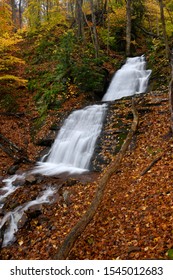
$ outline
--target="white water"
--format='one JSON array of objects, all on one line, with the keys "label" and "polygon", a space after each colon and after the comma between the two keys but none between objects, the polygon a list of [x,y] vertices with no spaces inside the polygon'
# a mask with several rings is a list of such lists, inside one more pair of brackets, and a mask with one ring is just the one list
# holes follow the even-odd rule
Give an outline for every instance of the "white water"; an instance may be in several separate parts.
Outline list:
[{"label": "white water", "polygon": [[[74,111],[65,121],[55,141],[50,150],[49,154],[44,157],[37,165],[31,173],[38,173],[49,176],[64,173],[76,174],[76,173],[80,174],[89,170],[90,161],[93,154],[96,142],[102,128],[103,121],[107,108],[107,104],[97,105],[89,106],[81,110]],[[151,70],[145,70],[146,64],[144,56],[140,56],[142,57],[128,58],[126,64],[118,71],[116,73],[102,101],[112,101],[126,96],[130,96],[136,93],[142,93],[146,91]],[[0,230],[7,222],[7,227],[4,236],[3,247],[12,243],[15,239],[15,234],[18,229],[18,224],[24,213],[26,211],[33,205],[39,205],[43,203],[50,203],[55,190],[48,188],[41,196],[7,213],[0,222]],[[0,208],[3,207],[6,197],[21,186],[13,186],[14,181],[17,179],[21,180],[25,178],[26,174],[22,175],[15,175],[10,178],[4,180],[5,186],[0,189]],[[45,162],[43,160],[47,158]]]},{"label": "white water", "polygon": [[24,173],[21,175],[15,175],[3,180],[3,181],[5,184],[5,186],[1,188],[0,189],[0,208],[3,208],[5,198],[9,196],[12,193],[18,188],[20,187],[18,185],[14,186],[13,183],[16,179],[17,179],[21,180],[25,178],[25,174]]},{"label": "white water", "polygon": [[15,234],[18,230],[18,224],[23,215],[31,206],[38,205],[45,203],[50,203],[53,196],[55,192],[55,190],[49,187],[49,188],[46,189],[40,197],[38,197],[34,200],[30,201],[22,206],[19,206],[14,209],[14,210],[7,213],[6,214],[1,221],[0,226],[1,229],[5,223],[8,223],[8,225],[6,229],[4,234],[2,247],[4,247],[15,241]]},{"label": "white water", "polygon": [[125,64],[121,67],[121,69],[116,72],[108,89],[102,100],[103,101],[110,101],[122,98],[122,97],[131,96],[135,94],[141,93],[145,93],[147,89],[149,78],[151,74],[152,70],[146,70],[146,64],[145,57],[143,54],[142,56],[131,58],[127,58],[127,60]]},{"label": "white water", "polygon": [[84,109],[75,111],[67,118],[59,132],[55,141],[51,149],[46,162],[39,162],[33,173],[40,173],[48,176],[62,173],[67,172],[71,174],[75,173],[82,173],[88,171],[89,169],[90,160],[93,154],[96,141],[101,131],[104,117],[107,107],[106,103],[101,105],[96,105],[85,107]]}]

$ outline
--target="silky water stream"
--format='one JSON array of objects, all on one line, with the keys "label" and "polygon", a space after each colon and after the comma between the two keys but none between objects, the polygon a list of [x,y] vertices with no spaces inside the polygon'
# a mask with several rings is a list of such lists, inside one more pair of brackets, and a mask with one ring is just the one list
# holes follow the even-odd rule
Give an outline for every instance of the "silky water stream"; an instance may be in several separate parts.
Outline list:
[{"label": "silky water stream", "polygon": [[[146,92],[151,71],[152,70],[146,70],[146,63],[144,55],[139,57],[127,58],[126,63],[116,72],[108,89],[102,100],[102,104],[88,106],[83,109],[72,112],[65,121],[56,138],[48,154],[41,159],[30,173],[35,174],[40,174],[49,176],[66,173],[73,174],[81,174],[89,171],[90,161],[94,152],[96,142],[101,132],[103,121],[105,117],[107,109],[107,101],[112,101],[123,97]],[[18,224],[24,213],[26,211],[32,206],[51,202],[56,190],[48,186],[36,199],[28,202],[23,205],[17,207],[13,210],[6,213],[0,222],[0,230],[5,225],[2,247],[4,247],[15,241],[15,234],[18,229]],[[23,173],[23,175],[15,175],[6,179],[3,181],[5,185],[0,190],[0,208],[3,208],[6,198],[17,189],[21,186],[16,185],[16,180],[24,179],[27,173]]]}]

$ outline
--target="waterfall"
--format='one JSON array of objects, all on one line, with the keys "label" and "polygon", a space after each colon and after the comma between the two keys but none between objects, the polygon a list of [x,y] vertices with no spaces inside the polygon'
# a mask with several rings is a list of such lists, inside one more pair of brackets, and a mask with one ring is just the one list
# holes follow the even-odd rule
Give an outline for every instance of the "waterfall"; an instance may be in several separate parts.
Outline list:
[{"label": "waterfall", "polygon": [[[103,121],[107,107],[106,103],[99,105],[94,105],[86,107],[83,109],[74,111],[65,121],[50,151],[46,161],[44,162],[45,156],[37,165],[33,173],[40,173],[44,175],[49,176],[56,174],[61,174],[66,172],[72,174],[79,174],[89,170],[90,160],[93,154],[96,141],[101,131]],[[141,93],[146,91],[151,70],[146,70],[145,55],[132,58],[128,58],[126,62],[121,69],[117,71],[102,101],[111,101],[122,97],[134,95],[136,93]]]},{"label": "waterfall", "polygon": [[126,62],[121,68],[121,69],[116,72],[108,89],[102,100],[105,101],[110,101],[122,98],[122,97],[131,96],[135,94],[141,93],[145,93],[147,89],[149,78],[151,74],[151,70],[146,70],[146,64],[145,57],[143,54],[142,56],[131,58],[127,58]]},{"label": "waterfall", "polygon": [[[72,174],[80,174],[89,171],[90,160],[94,152],[96,142],[101,132],[103,122],[107,109],[107,104],[103,101],[112,101],[126,96],[130,96],[136,93],[142,93],[146,91],[151,71],[144,68],[146,67],[145,56],[128,58],[125,64],[114,76],[112,81],[100,105],[96,105],[88,106],[83,109],[72,112],[64,122],[48,154],[44,156],[31,173],[39,173],[48,176],[65,173]],[[32,201],[28,202],[22,206],[18,206],[12,211],[6,213],[0,222],[0,230],[6,223],[7,226],[4,234],[3,247],[12,243],[15,239],[15,234],[18,229],[18,224],[24,213],[26,211],[33,205],[39,205],[43,203],[51,203],[51,199],[55,192],[55,190],[48,187],[41,196]],[[4,180],[5,186],[0,189],[0,208],[3,208],[6,197],[21,186],[16,184],[16,180],[23,180],[28,173],[23,173],[23,175],[15,175],[12,177]]]},{"label": "waterfall", "polygon": [[101,131],[103,121],[107,107],[106,103],[101,105],[94,105],[86,107],[84,109],[73,111],[65,121],[49,153],[46,161],[38,162],[37,166],[33,172],[34,173],[40,173],[44,175],[49,176],[62,173],[67,172],[71,174],[79,174],[89,170],[90,160],[93,154],[96,141]]}]

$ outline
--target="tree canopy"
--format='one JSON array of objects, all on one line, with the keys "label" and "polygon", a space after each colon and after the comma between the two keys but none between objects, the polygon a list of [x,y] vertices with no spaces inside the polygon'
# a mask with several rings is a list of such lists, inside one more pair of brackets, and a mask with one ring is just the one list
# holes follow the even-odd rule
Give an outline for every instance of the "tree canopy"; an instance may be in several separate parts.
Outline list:
[{"label": "tree canopy", "polygon": [[28,78],[28,89],[36,93],[35,98],[41,106],[41,113],[48,109],[47,108],[53,104],[60,104],[74,92],[102,92],[104,89],[106,71],[110,72],[112,68],[117,69],[120,63],[126,56],[146,54],[148,58],[149,63],[153,70],[153,77],[160,72],[161,63],[163,72],[168,65],[170,53],[172,47],[173,25],[173,6],[171,0],[153,0],[127,0],[65,0],[61,1],[55,0],[0,0],[0,60],[1,64],[0,73],[0,84],[4,81],[11,83],[12,80],[26,84],[26,80],[15,76],[13,72],[14,66],[23,64],[27,56],[23,57],[16,56],[15,52],[21,40],[25,40],[29,50],[32,52],[29,64],[37,65],[43,63],[51,63],[51,67],[42,71],[39,70],[39,74],[29,70],[31,74]]}]

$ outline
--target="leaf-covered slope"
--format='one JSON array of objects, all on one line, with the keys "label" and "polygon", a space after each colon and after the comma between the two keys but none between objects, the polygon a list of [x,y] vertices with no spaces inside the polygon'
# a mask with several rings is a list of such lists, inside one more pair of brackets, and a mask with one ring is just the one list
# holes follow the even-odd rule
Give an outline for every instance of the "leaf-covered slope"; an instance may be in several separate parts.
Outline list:
[{"label": "leaf-covered slope", "polygon": [[[173,141],[170,132],[170,120],[167,89],[161,89],[160,91],[148,93],[143,101],[143,105],[138,105],[139,117],[139,125],[138,132],[119,169],[111,178],[107,185],[103,199],[97,212],[94,218],[77,241],[69,256],[70,259],[168,259],[168,251],[173,245],[173,239],[172,234],[173,226],[172,222],[173,218],[172,203],[173,199],[172,184],[172,157]],[[17,190],[7,201],[6,208],[8,209],[28,200],[28,190],[32,199],[48,184],[57,188],[57,195],[53,204],[41,206],[39,209],[39,215],[34,215],[34,209],[28,214],[28,218],[16,235],[17,241],[12,245],[1,250],[1,255],[2,259],[52,259],[63,241],[66,235],[79,219],[86,210],[92,199],[96,188],[95,180],[97,179],[92,173],[90,176],[90,182],[86,183],[89,178],[86,175],[74,180],[69,180],[63,183],[63,178],[44,178],[39,182],[24,186],[23,191]]]}]

